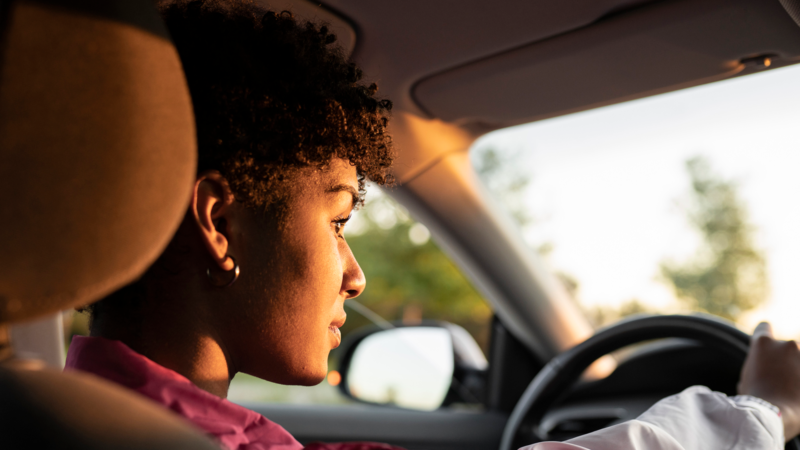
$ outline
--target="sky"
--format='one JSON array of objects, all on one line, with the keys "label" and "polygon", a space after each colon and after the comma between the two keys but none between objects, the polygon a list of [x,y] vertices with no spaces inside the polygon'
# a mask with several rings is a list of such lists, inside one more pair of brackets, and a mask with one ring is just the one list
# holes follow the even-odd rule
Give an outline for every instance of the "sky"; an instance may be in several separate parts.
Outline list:
[{"label": "sky", "polygon": [[677,312],[683,308],[667,284],[659,278],[659,265],[663,260],[686,261],[695,253],[702,239],[685,218],[690,189],[684,161],[695,156],[706,156],[716,173],[739,184],[739,194],[747,207],[756,245],[766,256],[772,293],[764,306],[745,315],[738,324],[747,331],[761,320],[771,321],[778,337],[800,339],[800,67],[786,67],[640,100],[505,129],[488,134],[475,143],[473,149],[493,147],[506,157],[506,161],[532,178],[523,202],[535,219],[524,232],[526,240],[534,246],[549,242],[553,248],[546,261],[552,268],[569,274],[580,282],[578,300],[587,305],[617,305],[634,298],[666,313]]}]

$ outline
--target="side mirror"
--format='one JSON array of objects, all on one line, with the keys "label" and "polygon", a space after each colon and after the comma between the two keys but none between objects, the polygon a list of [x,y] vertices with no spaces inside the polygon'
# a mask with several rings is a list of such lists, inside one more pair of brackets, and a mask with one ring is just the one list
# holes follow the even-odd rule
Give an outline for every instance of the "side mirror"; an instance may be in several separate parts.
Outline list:
[{"label": "side mirror", "polygon": [[405,408],[421,410],[433,410],[451,403],[480,403],[488,363],[474,339],[461,327],[447,323],[436,323],[431,325],[413,326],[404,326],[388,329],[370,329],[357,333],[345,342],[343,355],[340,366],[342,381],[339,386],[346,396],[366,403],[394,405]]}]

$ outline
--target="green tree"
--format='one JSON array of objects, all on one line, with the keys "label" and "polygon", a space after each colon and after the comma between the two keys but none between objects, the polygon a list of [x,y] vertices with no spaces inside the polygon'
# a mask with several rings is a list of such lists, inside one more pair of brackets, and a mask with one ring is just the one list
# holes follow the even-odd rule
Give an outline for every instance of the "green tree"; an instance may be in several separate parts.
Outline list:
[{"label": "green tree", "polygon": [[[487,352],[491,308],[460,271],[429,237],[425,228],[411,219],[402,207],[385,195],[373,194],[373,190],[364,208],[356,213],[357,217],[351,230],[346,229],[348,242],[367,279],[366,290],[356,300],[389,321],[398,320],[412,323],[421,319],[446,321],[458,324],[470,332],[482,348]],[[344,332],[369,323],[366,319],[350,313]]]},{"label": "green tree", "polygon": [[709,162],[700,156],[686,161],[686,168],[691,179],[692,191],[692,203],[688,211],[689,219],[703,237],[703,244],[695,258],[682,264],[666,261],[661,263],[661,273],[672,285],[677,295],[693,309],[707,312],[734,321],[744,312],[760,305],[767,298],[769,287],[765,259],[761,252],[755,248],[752,237],[753,227],[748,223],[745,205],[738,196],[736,183],[722,178],[714,173]]}]

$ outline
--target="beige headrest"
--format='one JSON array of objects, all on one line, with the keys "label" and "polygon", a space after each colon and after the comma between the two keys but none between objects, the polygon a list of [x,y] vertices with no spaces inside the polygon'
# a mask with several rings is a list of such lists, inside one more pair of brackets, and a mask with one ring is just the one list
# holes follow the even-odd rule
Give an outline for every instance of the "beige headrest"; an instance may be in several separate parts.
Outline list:
[{"label": "beige headrest", "polygon": [[196,151],[194,123],[189,94],[177,54],[150,0],[59,1],[55,2],[16,1],[10,7],[0,70],[0,315],[0,323],[22,320],[95,300],[139,276],[167,245],[185,211],[195,173]]}]

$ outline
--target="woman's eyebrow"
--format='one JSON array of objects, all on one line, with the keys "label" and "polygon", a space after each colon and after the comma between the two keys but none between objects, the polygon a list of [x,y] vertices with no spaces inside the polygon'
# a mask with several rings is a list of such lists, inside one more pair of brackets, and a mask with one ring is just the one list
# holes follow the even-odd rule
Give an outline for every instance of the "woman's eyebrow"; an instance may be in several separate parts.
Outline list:
[{"label": "woman's eyebrow", "polygon": [[354,207],[358,204],[359,200],[359,194],[357,190],[352,186],[348,184],[338,184],[329,188],[326,192],[330,193],[345,192],[349,192],[352,196],[352,202]]}]

